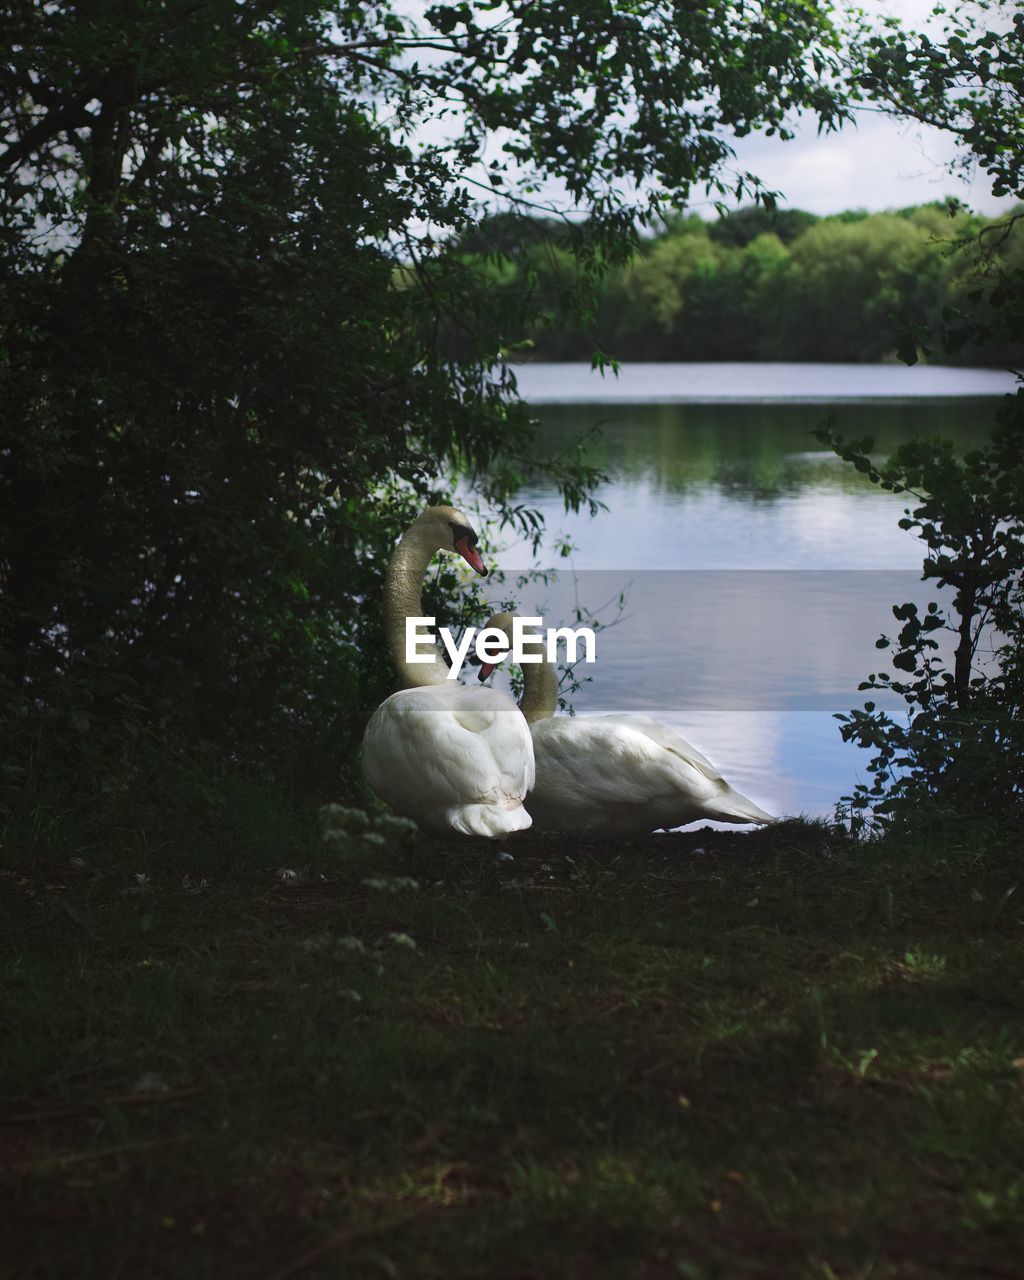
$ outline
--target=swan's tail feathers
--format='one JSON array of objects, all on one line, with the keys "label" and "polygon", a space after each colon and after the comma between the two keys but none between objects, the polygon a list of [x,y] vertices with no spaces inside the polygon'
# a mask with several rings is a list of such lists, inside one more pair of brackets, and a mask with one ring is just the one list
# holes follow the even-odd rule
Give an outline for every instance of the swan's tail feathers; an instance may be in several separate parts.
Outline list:
[{"label": "swan's tail feathers", "polygon": [[451,829],[462,834],[490,838],[498,838],[512,832],[529,828],[532,824],[532,820],[524,805],[519,801],[512,807],[503,807],[490,803],[468,804],[449,812],[449,821]]},{"label": "swan's tail feathers", "polygon": [[780,820],[768,813],[750,800],[730,787],[707,805],[707,816],[718,821],[733,823],[748,823],[771,824]]}]

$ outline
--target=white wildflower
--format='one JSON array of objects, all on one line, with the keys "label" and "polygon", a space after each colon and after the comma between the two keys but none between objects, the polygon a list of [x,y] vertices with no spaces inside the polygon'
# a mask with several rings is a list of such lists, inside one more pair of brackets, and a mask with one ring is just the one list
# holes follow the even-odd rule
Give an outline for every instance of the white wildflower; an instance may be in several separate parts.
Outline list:
[{"label": "white wildflower", "polygon": [[369,818],[363,810],[343,806],[336,804],[330,804],[320,807],[320,820],[325,833],[330,830],[361,831],[366,829],[369,824]]},{"label": "white wildflower", "polygon": [[382,941],[381,945],[389,945],[412,951],[418,950],[417,945],[411,936],[403,932],[388,932]]},{"label": "white wildflower", "polygon": [[144,1072],[132,1087],[131,1092],[135,1094],[164,1094],[170,1091],[169,1086],[161,1075],[155,1072]]},{"label": "white wildflower", "polygon": [[420,882],[410,877],[399,876],[397,877],[379,877],[363,879],[362,883],[365,887],[378,891],[396,893],[411,890],[418,890]]},{"label": "white wildflower", "polygon": [[362,941],[353,935],[347,935],[337,939],[337,946],[340,950],[344,950],[356,953],[363,953],[366,949]]}]

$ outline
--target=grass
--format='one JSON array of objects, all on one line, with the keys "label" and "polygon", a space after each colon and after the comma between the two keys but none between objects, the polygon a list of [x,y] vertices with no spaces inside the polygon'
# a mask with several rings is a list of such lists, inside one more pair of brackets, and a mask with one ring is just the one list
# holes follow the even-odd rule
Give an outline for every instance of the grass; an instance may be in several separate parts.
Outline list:
[{"label": "grass", "polygon": [[[9,850],[1,879],[0,1184],[6,1222],[0,1275],[23,1278],[449,1277],[854,1280],[1021,1277],[1024,1251],[1024,906],[1012,851],[857,849],[818,826],[789,824],[755,835],[703,831],[567,852],[559,840],[525,836],[507,844],[514,858],[495,867],[493,848],[429,845],[359,857],[309,844],[299,879],[279,878],[279,866],[203,861],[202,879],[187,850],[154,846],[87,865],[26,860]],[[385,892],[362,884],[372,874],[416,876],[419,891]]]}]

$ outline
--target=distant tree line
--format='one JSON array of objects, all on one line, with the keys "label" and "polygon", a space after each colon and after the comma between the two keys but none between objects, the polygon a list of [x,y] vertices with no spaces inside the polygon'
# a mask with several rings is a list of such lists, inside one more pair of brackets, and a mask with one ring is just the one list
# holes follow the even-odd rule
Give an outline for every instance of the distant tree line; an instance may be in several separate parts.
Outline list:
[{"label": "distant tree line", "polygon": [[[978,287],[993,254],[1010,267],[1024,262],[1021,236],[987,242],[983,231],[997,225],[948,203],[938,202],[885,213],[847,212],[823,218],[798,209],[741,208],[710,222],[691,214],[670,220],[659,234],[641,242],[632,260],[605,276],[586,325],[569,327],[561,301],[577,272],[561,227],[553,221],[500,216],[477,228],[462,249],[469,254],[489,257],[496,285],[514,291],[525,288],[551,300],[522,346],[523,354],[543,359],[589,359],[596,346],[621,360],[722,360],[875,361],[922,352],[916,337],[961,314],[967,320],[989,304]],[[1006,366],[1021,362],[1022,343],[992,333],[980,342],[933,357],[943,361]]]}]

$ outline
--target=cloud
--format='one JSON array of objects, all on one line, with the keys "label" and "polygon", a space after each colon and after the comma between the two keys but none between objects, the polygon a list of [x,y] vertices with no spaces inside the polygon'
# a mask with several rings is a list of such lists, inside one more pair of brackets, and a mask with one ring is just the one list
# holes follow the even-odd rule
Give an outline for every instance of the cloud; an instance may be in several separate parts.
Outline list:
[{"label": "cloud", "polygon": [[793,141],[785,142],[759,135],[736,142],[737,167],[748,168],[783,195],[783,204],[823,215],[860,207],[872,211],[909,206],[955,196],[985,214],[993,215],[1013,205],[1013,200],[995,198],[985,174],[966,175],[949,171],[958,151],[952,138],[936,129],[894,119],[865,109],[858,113],[855,123],[835,134],[819,136],[812,121],[799,122]]}]

